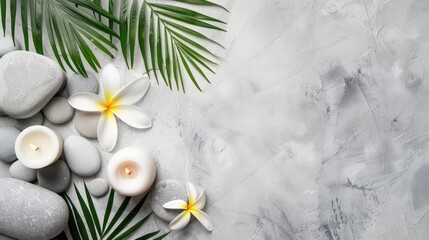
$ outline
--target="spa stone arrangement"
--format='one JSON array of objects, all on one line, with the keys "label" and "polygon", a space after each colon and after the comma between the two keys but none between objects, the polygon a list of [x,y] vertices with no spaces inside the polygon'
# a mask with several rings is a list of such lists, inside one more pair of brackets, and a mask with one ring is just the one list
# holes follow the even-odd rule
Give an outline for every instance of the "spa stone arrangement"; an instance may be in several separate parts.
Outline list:
[{"label": "spa stone arrangement", "polygon": [[[66,75],[55,61],[47,57],[33,53],[20,50],[19,43],[15,46],[10,36],[0,37],[0,161],[10,165],[9,170],[11,178],[0,178],[0,239],[23,239],[42,240],[51,239],[61,234],[69,236],[68,223],[73,220],[73,215],[63,195],[73,186],[73,175],[84,178],[88,191],[95,199],[105,197],[110,188],[122,196],[137,197],[149,194],[148,200],[154,214],[162,221],[170,222],[170,230],[180,230],[188,224],[192,214],[210,232],[214,226],[203,211],[206,201],[204,189],[191,183],[184,183],[173,179],[161,181],[154,184],[157,170],[154,158],[145,149],[135,148],[115,149],[116,153],[109,159],[102,159],[99,151],[89,139],[97,139],[104,150],[110,152],[116,146],[117,130],[116,119],[121,120],[134,128],[151,128],[150,117],[132,104],[141,99],[149,87],[149,80],[144,78],[138,79],[125,86],[118,86],[119,73],[113,65],[109,64],[103,68],[99,79],[92,73],[86,78],[76,74]],[[47,121],[58,126],[74,120],[77,134],[64,139],[53,130],[42,125]],[[95,177],[102,165],[102,161],[108,162],[107,179]]]}]

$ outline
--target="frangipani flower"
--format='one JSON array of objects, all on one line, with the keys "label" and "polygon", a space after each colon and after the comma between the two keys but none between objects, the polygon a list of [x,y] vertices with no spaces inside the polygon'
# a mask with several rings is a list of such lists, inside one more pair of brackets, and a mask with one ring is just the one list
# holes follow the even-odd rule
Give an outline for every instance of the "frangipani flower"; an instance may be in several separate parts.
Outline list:
[{"label": "frangipani flower", "polygon": [[120,76],[118,71],[112,64],[108,64],[102,69],[100,83],[102,92],[101,96],[90,93],[79,93],[75,94],[68,99],[70,105],[74,108],[82,111],[91,112],[101,112],[101,116],[98,123],[97,132],[98,140],[101,146],[107,151],[111,151],[115,146],[117,141],[118,129],[116,119],[117,117],[127,124],[133,127],[142,129],[151,127],[151,119],[147,114],[137,107],[131,105],[143,97],[149,88],[149,79],[145,78],[141,78],[131,82],[120,89]]},{"label": "frangipani flower", "polygon": [[209,231],[213,231],[213,225],[206,213],[202,211],[206,203],[206,196],[204,191],[198,196],[197,190],[193,184],[188,182],[187,186],[188,196],[188,202],[181,200],[174,200],[166,203],[162,206],[167,209],[180,209],[185,210],[178,215],[175,219],[173,219],[169,226],[171,230],[178,230],[182,229],[190,222],[191,214],[196,217],[199,222]]}]

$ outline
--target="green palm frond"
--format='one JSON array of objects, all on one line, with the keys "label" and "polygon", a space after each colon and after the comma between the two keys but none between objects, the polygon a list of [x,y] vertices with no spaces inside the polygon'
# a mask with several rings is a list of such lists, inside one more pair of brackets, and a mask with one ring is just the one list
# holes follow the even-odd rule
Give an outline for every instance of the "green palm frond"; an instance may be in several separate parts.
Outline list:
[{"label": "green palm frond", "polygon": [[[118,210],[114,216],[109,222],[111,210],[112,210],[114,202],[115,191],[112,189],[109,194],[109,198],[104,215],[102,226],[99,220],[98,215],[94,206],[94,200],[90,194],[85,183],[84,186],[86,201],[75,184],[74,186],[80,208],[80,211],[78,209],[67,194],[63,195],[69,208],[70,216],[68,226],[73,240],[101,239],[112,240],[110,239],[120,240],[124,240],[138,230],[148,219],[152,215],[150,213],[138,221],[133,225],[129,227],[128,226],[135,218],[140,211],[147,198],[148,194],[143,197],[126,216],[123,215],[131,198],[127,197],[123,200]],[[149,239],[156,236],[161,231],[157,231],[148,233],[137,239]],[[166,233],[152,239],[164,239],[169,233]],[[81,211],[83,214],[83,218],[80,212]]]},{"label": "green palm frond", "polygon": [[[9,13],[11,34],[15,43],[15,29],[17,13],[19,8],[25,50],[30,50],[30,39],[35,51],[43,55],[46,51],[43,44],[44,37],[49,40],[51,50],[60,65],[65,71],[69,69],[87,77],[87,64],[95,71],[102,68],[92,47],[93,45],[101,52],[113,58],[118,48],[114,43],[114,37],[119,40],[121,52],[129,69],[134,67],[136,55],[142,54],[145,71],[158,82],[162,81],[171,89],[175,88],[185,90],[184,79],[188,77],[201,92],[200,82],[197,75],[209,82],[208,73],[214,73],[214,68],[218,63],[219,58],[204,44],[223,47],[219,43],[201,32],[201,30],[224,31],[225,22],[189,8],[189,6],[208,6],[221,8],[227,11],[224,7],[207,0],[178,0],[174,3],[164,4],[138,0],[108,0],[105,7],[100,0],[0,0],[0,20],[4,34],[7,28],[6,17]],[[114,8],[117,4],[120,8],[118,17]],[[140,51],[136,50],[138,44]],[[44,36],[45,29],[47,34]]]},{"label": "green palm frond", "polygon": [[[225,23],[212,17],[200,13],[186,8],[177,6],[155,3],[144,2],[140,14],[140,26],[149,26],[149,29],[139,27],[139,41],[140,47],[143,57],[150,54],[150,60],[146,56],[145,65],[146,69],[154,69],[153,74],[158,82],[161,77],[164,81],[164,83],[172,89],[174,84],[179,91],[180,86],[184,92],[185,90],[183,81],[185,72],[192,81],[195,86],[201,91],[201,89],[192,69],[196,70],[207,82],[211,83],[206,75],[207,71],[214,73],[212,68],[217,65],[218,57],[211,51],[198,42],[202,40],[220,46],[221,44],[198,32],[194,28],[203,28],[224,31],[226,31],[214,24],[225,24]],[[149,43],[146,44],[147,38]],[[197,1],[199,3],[205,1]],[[145,37],[148,33],[149,37]]]}]

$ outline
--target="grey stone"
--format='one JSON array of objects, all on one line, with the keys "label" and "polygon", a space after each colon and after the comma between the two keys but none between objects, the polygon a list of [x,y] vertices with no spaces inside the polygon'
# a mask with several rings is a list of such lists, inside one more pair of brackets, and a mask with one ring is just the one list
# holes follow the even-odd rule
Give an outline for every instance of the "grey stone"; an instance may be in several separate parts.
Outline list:
[{"label": "grey stone", "polygon": [[0,234],[0,240],[13,240],[15,239],[4,235],[2,235]]},{"label": "grey stone", "polygon": [[12,37],[9,35],[3,36],[3,33],[0,33],[0,57],[4,56],[6,54],[12,51],[20,50],[21,48],[19,42],[16,41],[15,45],[14,45]]},{"label": "grey stone", "polygon": [[22,180],[28,182],[34,182],[36,179],[36,170],[25,167],[20,161],[16,161],[10,166],[9,170],[10,176],[13,178]]},{"label": "grey stone", "polygon": [[0,109],[9,116],[21,119],[31,117],[40,111],[58,91],[63,83],[65,74],[61,69],[57,62],[47,57],[34,53],[23,51],[13,51],[3,56],[0,60]]},{"label": "grey stone", "polygon": [[0,161],[6,162],[10,162],[16,159],[15,150],[15,142],[17,138],[20,133],[16,128],[8,126],[1,126],[0,129]]},{"label": "grey stone", "polygon": [[22,131],[23,130],[28,127],[36,125],[42,125],[44,121],[44,118],[42,113],[40,112],[35,115],[29,118],[25,119],[15,119],[15,124],[14,124],[16,128]]},{"label": "grey stone", "polygon": [[65,157],[71,171],[76,174],[84,177],[91,176],[97,173],[101,166],[101,160],[100,155],[98,151],[93,144],[86,139],[82,137],[74,135],[67,138],[64,143],[64,151]]},{"label": "grey stone", "polygon": [[30,183],[16,179],[8,178],[0,178],[0,234],[6,235],[17,239],[26,240],[43,240],[50,239],[56,236],[66,228],[69,216],[69,210],[63,198],[56,194],[50,191]]},{"label": "grey stone", "polygon": [[0,178],[9,177],[11,177],[9,171],[9,170],[11,164],[0,161]]},{"label": "grey stone", "polygon": [[58,160],[58,161],[44,168],[37,170],[37,177],[39,185],[42,187],[57,193],[62,193],[66,191],[70,185],[71,181],[71,174],[69,168],[64,160]]},{"label": "grey stone", "polygon": [[174,210],[170,210],[163,208],[164,204],[170,201],[179,199],[187,201],[187,195],[186,186],[182,183],[176,180],[164,180],[157,183],[156,184],[151,191],[149,199],[151,207],[155,215],[161,219],[169,222],[173,220],[180,212]]},{"label": "grey stone", "polygon": [[100,113],[94,112],[84,112],[78,111],[74,123],[75,121],[75,126],[78,132],[83,136],[89,138],[97,138],[97,128],[100,116]]},{"label": "grey stone", "polygon": [[88,73],[88,77],[86,79],[85,77],[78,74],[73,73],[68,76],[67,85],[68,94],[71,96],[77,93],[82,92],[86,92],[93,93],[97,94],[99,90],[99,84],[97,79],[92,73]]},{"label": "grey stone", "polygon": [[93,180],[88,184],[88,190],[92,196],[97,197],[97,198],[106,195],[106,194],[109,190],[109,185],[105,179],[101,178],[97,178]]},{"label": "grey stone", "polygon": [[62,124],[67,122],[70,121],[74,114],[74,110],[69,104],[66,98],[62,97],[55,97],[51,99],[51,100],[43,109],[43,113],[46,119],[52,123],[57,124]]}]

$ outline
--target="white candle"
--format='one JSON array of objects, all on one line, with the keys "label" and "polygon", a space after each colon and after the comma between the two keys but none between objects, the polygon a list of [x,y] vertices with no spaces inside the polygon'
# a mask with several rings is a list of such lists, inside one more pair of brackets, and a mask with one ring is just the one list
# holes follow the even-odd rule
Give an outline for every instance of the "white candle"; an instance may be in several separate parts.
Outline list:
[{"label": "white candle", "polygon": [[143,150],[138,148],[125,148],[113,155],[108,165],[108,177],[111,187],[123,196],[137,196],[149,190],[155,179],[156,173],[156,167],[152,156],[147,153]]},{"label": "white candle", "polygon": [[15,145],[15,150],[18,160],[25,166],[32,169],[39,169],[47,166],[53,163],[58,160],[61,155],[63,147],[63,142],[59,135],[52,130],[46,127],[37,125],[38,126],[32,126],[25,129],[20,133],[16,140]]}]

